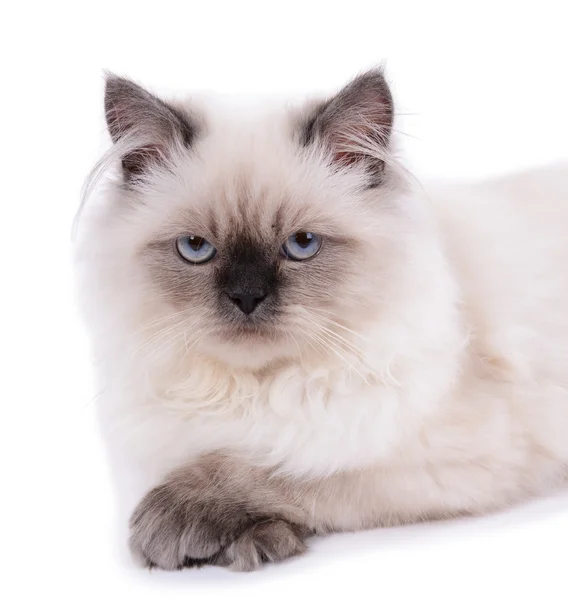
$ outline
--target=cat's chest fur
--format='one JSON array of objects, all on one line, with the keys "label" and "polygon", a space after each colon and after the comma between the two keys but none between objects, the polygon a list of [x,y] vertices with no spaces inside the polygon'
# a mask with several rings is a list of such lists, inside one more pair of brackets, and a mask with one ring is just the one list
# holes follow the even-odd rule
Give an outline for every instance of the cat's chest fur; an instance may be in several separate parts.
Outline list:
[{"label": "cat's chest fur", "polygon": [[196,364],[185,378],[172,379],[170,375],[160,378],[115,382],[100,401],[106,435],[118,447],[114,454],[120,456],[128,472],[137,467],[146,479],[144,487],[154,484],[177,464],[221,448],[243,455],[249,462],[278,469],[297,476],[324,476],[340,470],[365,467],[389,458],[401,442],[417,431],[423,419],[437,408],[452,380],[453,360],[439,361],[440,355],[400,367],[387,377],[378,378],[376,373],[362,372],[362,367],[336,366],[309,370],[299,364],[284,365],[259,375],[226,371],[220,378],[219,368],[206,363]]}]

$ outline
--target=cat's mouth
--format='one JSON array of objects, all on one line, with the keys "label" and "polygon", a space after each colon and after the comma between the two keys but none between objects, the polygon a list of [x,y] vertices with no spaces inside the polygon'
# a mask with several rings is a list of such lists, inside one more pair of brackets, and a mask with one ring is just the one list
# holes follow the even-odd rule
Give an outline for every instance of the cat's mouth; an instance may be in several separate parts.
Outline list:
[{"label": "cat's mouth", "polygon": [[276,340],[280,335],[279,328],[270,323],[265,320],[260,320],[248,319],[236,324],[232,324],[223,331],[222,336],[225,341],[236,343],[254,340]]},{"label": "cat's mouth", "polygon": [[260,310],[248,315],[234,313],[229,316],[225,315],[212,332],[211,341],[214,346],[225,346],[246,354],[253,344],[255,349],[272,347],[276,348],[285,344],[285,340],[289,337],[286,332],[288,328],[282,314],[269,310]]}]

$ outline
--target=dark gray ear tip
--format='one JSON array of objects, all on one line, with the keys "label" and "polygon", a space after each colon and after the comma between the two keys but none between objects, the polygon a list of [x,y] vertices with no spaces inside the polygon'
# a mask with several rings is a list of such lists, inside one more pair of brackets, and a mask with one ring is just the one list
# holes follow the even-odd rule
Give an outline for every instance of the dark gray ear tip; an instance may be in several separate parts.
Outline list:
[{"label": "dark gray ear tip", "polygon": [[366,95],[374,104],[381,105],[385,115],[390,113],[392,125],[392,116],[394,112],[394,98],[389,84],[385,75],[385,70],[384,65],[380,65],[364,72],[356,77],[346,86],[345,91],[360,98]]},{"label": "dark gray ear tip", "polygon": [[102,73],[105,83],[109,82],[111,80],[116,79],[120,79],[121,77],[113,72],[107,69],[103,69]]},{"label": "dark gray ear tip", "polygon": [[111,97],[140,89],[140,87],[131,80],[125,77],[107,71],[104,75],[105,79],[105,98]]},{"label": "dark gray ear tip", "polygon": [[107,91],[111,88],[118,86],[125,78],[119,76],[109,71],[104,70],[103,75],[105,86],[105,91]]},{"label": "dark gray ear tip", "polygon": [[384,65],[378,65],[360,73],[359,77],[367,77],[370,79],[385,79],[385,69]]},{"label": "dark gray ear tip", "polygon": [[109,71],[105,71],[104,105],[105,117],[109,131],[113,142],[117,141],[123,136],[124,132],[123,127],[127,128],[131,125],[128,115],[129,108],[134,102],[138,101],[143,94],[142,88],[131,80],[125,77],[117,75]]},{"label": "dark gray ear tip", "polygon": [[116,98],[120,95],[122,90],[124,86],[124,79],[115,75],[111,73],[105,73],[105,81],[104,96],[105,110],[108,111],[111,106],[114,102]]},{"label": "dark gray ear tip", "polygon": [[361,85],[378,90],[390,93],[390,88],[385,73],[385,69],[383,65],[375,67],[360,74],[354,79],[354,83],[357,82]]}]

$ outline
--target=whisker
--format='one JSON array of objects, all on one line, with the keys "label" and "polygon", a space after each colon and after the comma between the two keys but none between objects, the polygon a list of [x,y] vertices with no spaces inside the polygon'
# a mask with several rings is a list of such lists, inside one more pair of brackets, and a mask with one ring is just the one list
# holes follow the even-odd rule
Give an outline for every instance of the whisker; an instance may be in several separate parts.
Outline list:
[{"label": "whisker", "polygon": [[[392,374],[388,368],[386,372],[378,369],[368,361],[366,354],[355,344],[338,333],[330,329],[323,324],[308,318],[304,311],[303,317],[306,321],[319,328],[320,335],[323,335],[328,343],[335,342],[334,346],[344,352],[346,350],[351,354],[358,358],[362,366],[369,371],[369,375],[371,375],[382,381],[384,385],[391,385],[397,388],[401,387],[400,383]],[[337,323],[329,319],[320,316],[312,315],[316,318],[320,318],[333,324],[338,325]],[[345,328],[352,333],[356,335],[356,332]],[[345,347],[342,349],[339,343]],[[364,380],[368,381],[367,376]],[[362,336],[359,336],[366,341]]]},{"label": "whisker", "polygon": [[[154,363],[173,347],[181,338],[183,334],[183,331],[180,331],[172,337],[167,339],[166,341],[146,354],[145,358],[155,357]],[[153,356],[162,349],[164,350],[156,356]]]},{"label": "whisker", "polygon": [[134,336],[139,334],[151,328],[160,323],[177,318],[181,315],[185,315],[189,311],[195,311],[194,307],[189,307],[189,308],[178,311],[158,318],[145,324],[133,332]]},{"label": "whisker", "polygon": [[184,333],[197,322],[197,318],[189,323],[187,318],[180,322],[177,321],[168,327],[162,329],[148,337],[145,341],[137,350],[136,355],[140,354],[143,350],[157,341],[162,337],[166,336],[173,330],[178,327],[181,329],[182,327]]},{"label": "whisker", "polygon": [[[367,343],[371,346],[376,347],[368,338],[357,332],[343,325],[332,319],[330,319],[319,314],[318,317],[327,322],[331,323],[335,326],[350,333],[351,334],[359,338]],[[340,316],[333,312],[325,309],[317,308],[313,308],[310,310],[325,312],[334,316],[340,318]]]},{"label": "whisker", "polygon": [[304,316],[305,320],[319,328],[321,331],[337,340],[347,347],[347,349],[351,351],[359,357],[364,360],[365,356],[362,350],[355,344],[338,333],[333,331],[327,327],[323,324],[311,319],[305,315]]},{"label": "whisker", "polygon": [[[317,342],[325,349],[331,350],[335,355],[359,376],[367,385],[371,385],[367,378],[351,363],[350,363],[335,342],[329,339],[323,338],[316,332],[312,332],[312,339]],[[328,345],[324,344],[327,340]]]}]

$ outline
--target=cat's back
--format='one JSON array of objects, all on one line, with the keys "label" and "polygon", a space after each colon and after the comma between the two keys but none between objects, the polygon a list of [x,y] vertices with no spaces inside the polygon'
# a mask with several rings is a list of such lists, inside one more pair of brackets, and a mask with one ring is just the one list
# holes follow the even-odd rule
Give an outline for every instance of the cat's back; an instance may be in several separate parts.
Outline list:
[{"label": "cat's back", "polygon": [[425,187],[437,216],[440,229],[451,259],[460,268],[482,268],[488,276],[512,277],[516,274],[520,277],[519,282],[526,288],[527,277],[558,273],[563,263],[558,261],[568,260],[568,163],[533,169],[472,183],[437,183]]},{"label": "cat's back", "polygon": [[499,356],[517,357],[518,364],[532,373],[568,382],[568,201],[568,164],[533,169],[472,184],[433,185],[428,191],[436,213],[449,260],[463,291],[464,305],[470,316],[478,343],[490,353]]},{"label": "cat's back", "polygon": [[456,226],[467,221],[473,226],[498,231],[500,227],[506,228],[507,222],[499,220],[513,212],[517,217],[519,226],[524,219],[536,219],[533,225],[547,228],[555,224],[555,217],[568,216],[568,162],[524,170],[503,175],[474,181],[429,182],[425,184],[425,189],[439,216],[443,228],[445,223]]}]

